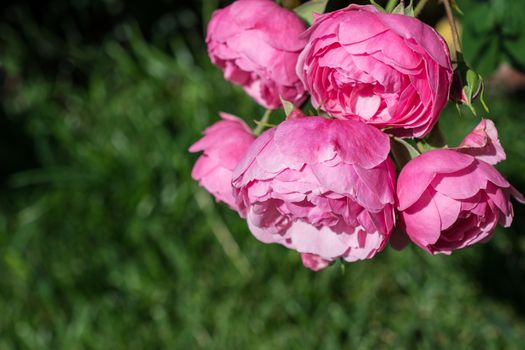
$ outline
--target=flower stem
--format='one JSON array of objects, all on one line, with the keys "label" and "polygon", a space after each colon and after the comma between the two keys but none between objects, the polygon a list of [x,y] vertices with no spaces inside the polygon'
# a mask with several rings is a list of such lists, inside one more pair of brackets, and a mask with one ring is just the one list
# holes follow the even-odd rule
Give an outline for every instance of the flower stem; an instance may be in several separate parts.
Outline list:
[{"label": "flower stem", "polygon": [[424,8],[428,1],[429,0],[420,0],[416,6],[414,10],[414,16],[417,17],[419,17],[418,16]]},{"label": "flower stem", "polygon": [[452,31],[454,49],[456,53],[461,52],[461,49],[460,40],[455,20],[453,15],[452,8],[450,2],[450,0],[442,0],[444,5],[448,21]]},{"label": "flower stem", "polygon": [[267,124],[272,111],[271,109],[267,109],[264,113],[262,117],[259,121],[253,132],[255,135],[259,135],[263,130],[265,126],[265,124]]}]

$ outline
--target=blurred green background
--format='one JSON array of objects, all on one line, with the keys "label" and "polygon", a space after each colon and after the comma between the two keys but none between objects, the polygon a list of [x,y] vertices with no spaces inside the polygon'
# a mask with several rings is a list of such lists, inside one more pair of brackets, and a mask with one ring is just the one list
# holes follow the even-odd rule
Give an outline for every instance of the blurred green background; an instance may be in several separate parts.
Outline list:
[{"label": "blurred green background", "polygon": [[[0,11],[0,349],[262,349],[481,348],[522,348],[525,337],[525,225],[523,206],[515,205],[515,221],[511,229],[499,229],[491,242],[447,256],[431,256],[412,246],[400,253],[388,248],[372,260],[331,267],[316,274],[302,267],[298,254],[279,246],[261,244],[253,238],[240,218],[221,204],[217,205],[189,176],[197,155],[187,153],[188,146],[198,139],[202,130],[218,119],[218,110],[233,113],[251,122],[264,112],[239,89],[223,81],[221,72],[208,61],[203,40],[205,24],[218,1],[192,1],[54,0],[41,3],[26,1],[2,1]],[[499,168],[519,190],[525,191],[525,92],[498,86],[487,91],[487,100],[509,158]],[[447,107],[441,123],[451,144],[455,144],[479,121],[465,110],[460,117],[454,106]],[[443,14],[439,4],[431,0],[423,18],[433,25]]]}]

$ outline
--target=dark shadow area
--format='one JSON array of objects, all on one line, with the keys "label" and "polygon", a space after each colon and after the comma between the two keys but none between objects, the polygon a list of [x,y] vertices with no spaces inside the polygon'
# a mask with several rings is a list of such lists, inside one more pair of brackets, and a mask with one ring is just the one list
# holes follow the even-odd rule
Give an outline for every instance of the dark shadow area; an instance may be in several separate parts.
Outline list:
[{"label": "dark shadow area", "polygon": [[[525,314],[525,241],[525,233],[523,229],[525,226],[525,207],[517,202],[513,201],[514,212],[515,216],[511,227],[495,233],[505,235],[504,244],[496,245],[494,241],[488,243],[480,247],[481,253],[477,260],[476,264],[466,266],[467,274],[477,281],[482,288],[484,293],[494,299],[511,305],[513,309],[521,315]],[[509,178],[509,181],[518,188],[522,189],[525,188],[525,182],[518,178]]]},{"label": "dark shadow area", "polygon": [[[510,305],[512,309],[521,315],[525,315],[525,206],[513,199],[514,217],[511,227],[504,229],[498,229],[493,240],[479,247],[480,254],[477,258],[466,262],[465,268],[466,274],[479,283],[484,293],[494,299]],[[523,194],[525,190],[525,182],[523,176],[523,171],[525,164],[525,158],[522,152],[523,142],[520,138],[521,122],[512,122],[524,117],[525,90],[510,91],[508,89],[498,90],[496,95],[490,97],[495,108],[492,112],[493,117],[499,124],[500,137],[507,154],[507,159],[498,165],[511,184]],[[505,147],[512,143],[512,147]]]},{"label": "dark shadow area", "polygon": [[[99,0],[85,1],[78,0],[68,1],[57,1],[7,0],[0,3],[0,19],[12,23],[17,21],[20,15],[25,15],[34,20],[36,24],[42,25],[48,31],[56,34],[64,39],[71,36],[76,36],[85,43],[100,43],[107,34],[124,21],[133,20],[137,22],[146,37],[151,37],[153,31],[161,16],[179,11],[188,10],[198,14],[201,9],[201,3],[197,1],[187,0],[169,1],[165,0],[152,3],[146,3],[142,1],[122,1],[118,0],[106,1]],[[202,23],[198,16],[197,26]]]},{"label": "dark shadow area", "polygon": [[5,190],[6,182],[11,174],[40,167],[35,152],[32,137],[25,132],[23,122],[8,119],[3,111],[0,108],[0,165],[0,191]]},{"label": "dark shadow area", "polygon": [[79,0],[67,1],[55,1],[9,0],[0,2],[0,23],[7,26],[18,34],[17,39],[24,51],[19,56],[23,70],[14,75],[3,70],[0,61],[0,151],[0,189],[4,190],[10,175],[39,167],[38,157],[35,151],[34,141],[26,129],[26,119],[32,117],[21,113],[15,117],[6,111],[6,103],[26,81],[30,77],[39,77],[54,79],[67,77],[71,82],[83,87],[89,78],[86,74],[91,64],[88,57],[81,59],[72,56],[72,48],[80,46],[91,46],[95,48],[102,45],[107,38],[119,39],[118,27],[124,23],[137,24],[146,40],[167,43],[169,38],[181,35],[188,40],[188,46],[196,50],[202,50],[203,33],[202,28],[201,2],[189,0],[171,1],[156,1],[154,5],[140,1],[83,1]]}]

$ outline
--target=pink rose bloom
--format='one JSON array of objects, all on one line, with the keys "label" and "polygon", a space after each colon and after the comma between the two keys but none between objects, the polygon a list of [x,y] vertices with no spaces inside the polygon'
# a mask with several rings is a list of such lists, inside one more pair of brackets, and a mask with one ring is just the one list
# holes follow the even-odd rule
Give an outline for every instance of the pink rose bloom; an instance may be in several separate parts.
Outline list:
[{"label": "pink rose bloom", "polygon": [[265,132],[252,144],[233,173],[234,192],[241,215],[247,218],[249,228],[256,238],[265,243],[278,243],[301,253],[304,265],[314,270],[323,268],[336,259],[341,258],[349,262],[370,258],[383,249],[392,229],[394,218],[393,214],[395,175],[393,163],[388,157],[390,146],[388,136],[378,130],[363,123],[354,121],[329,120],[321,117],[305,117],[285,121],[276,127]]},{"label": "pink rose bloom", "polygon": [[447,102],[452,78],[452,69],[447,44],[433,29],[416,18],[395,14],[380,13],[374,6],[351,5],[345,9],[317,16],[313,25],[306,33],[309,40],[300,56],[297,66],[297,73],[311,95],[313,105],[340,119],[353,119],[362,121],[380,128],[390,128],[389,132],[402,137],[422,137],[429,133],[438,120],[440,112]]},{"label": "pink rose bloom", "polygon": [[482,119],[478,125],[467,135],[460,145],[458,149],[460,152],[469,154],[490,164],[496,164],[501,161],[506,159],[506,155],[498,137],[498,132],[493,122],[488,119]]},{"label": "pink rose bloom", "polygon": [[511,195],[523,203],[524,197],[509,184],[493,166],[468,154],[451,149],[441,149],[427,152],[410,161],[402,170],[398,179],[397,191],[398,201],[397,208],[400,214],[400,221],[411,240],[420,247],[432,254],[442,253],[449,254],[454,250],[465,248],[479,242],[485,242],[491,237],[498,223],[507,228],[511,224],[513,217],[513,209],[510,199]]},{"label": "pink rose bloom", "polygon": [[280,97],[297,105],[302,103],[306,97],[305,89],[296,74],[295,68],[299,54],[305,44],[305,40],[298,37],[306,28],[301,19],[292,12],[281,7],[271,0],[239,0],[226,7],[214,12],[208,26],[206,41],[208,46],[208,52],[212,62],[223,70],[225,79],[243,87],[246,92],[262,106],[273,109],[281,106]]},{"label": "pink rose bloom", "polygon": [[323,269],[331,264],[331,261],[323,259],[318,255],[307,253],[301,253],[301,257],[303,265],[308,268],[314,271],[318,271],[322,269]]},{"label": "pink rose bloom", "polygon": [[216,123],[204,131],[204,137],[191,146],[189,152],[196,152],[203,151],[203,153],[197,160],[192,171],[192,177],[203,187],[215,197],[217,201],[222,201],[229,205],[232,209],[238,210],[233,196],[231,183],[232,179],[232,172],[248,148],[255,139],[249,127],[240,119],[232,115],[225,113],[220,113],[222,120]]}]

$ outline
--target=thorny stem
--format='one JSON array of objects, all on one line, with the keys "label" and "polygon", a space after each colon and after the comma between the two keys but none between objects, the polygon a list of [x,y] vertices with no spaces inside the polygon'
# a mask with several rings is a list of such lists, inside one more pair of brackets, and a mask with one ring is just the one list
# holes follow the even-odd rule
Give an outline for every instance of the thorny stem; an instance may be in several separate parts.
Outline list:
[{"label": "thorny stem", "polygon": [[267,109],[263,115],[259,122],[253,131],[253,132],[255,135],[259,135],[263,130],[268,121],[272,111],[271,109]]},{"label": "thorny stem", "polygon": [[442,0],[444,5],[448,21],[452,30],[453,42],[455,52],[461,52],[461,48],[459,36],[455,20],[453,14],[450,2],[450,0]]},{"label": "thorny stem", "polygon": [[428,0],[420,0],[416,6],[414,10],[414,16],[417,17],[421,12],[425,6],[427,4]]}]

